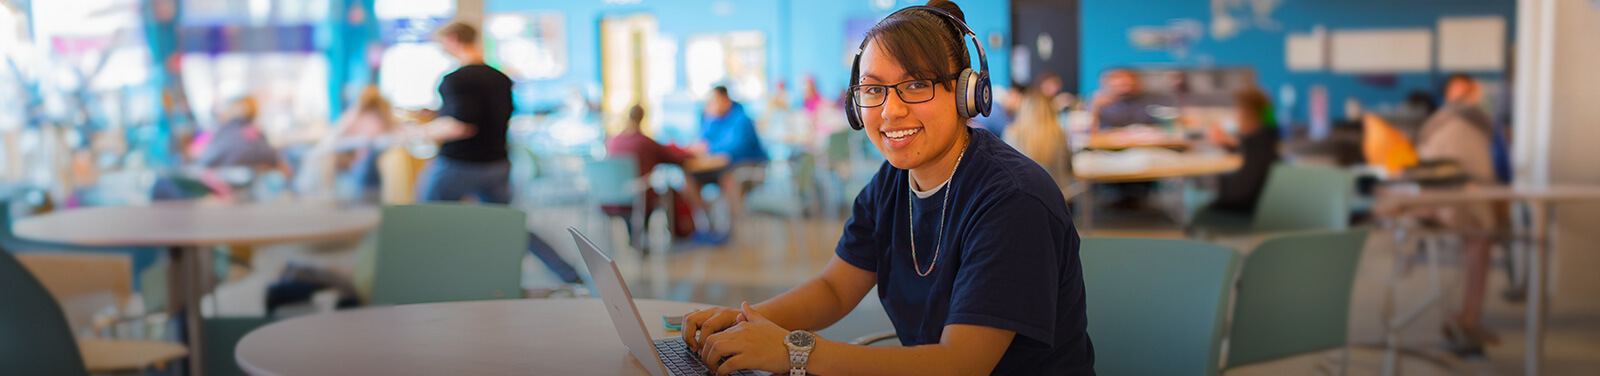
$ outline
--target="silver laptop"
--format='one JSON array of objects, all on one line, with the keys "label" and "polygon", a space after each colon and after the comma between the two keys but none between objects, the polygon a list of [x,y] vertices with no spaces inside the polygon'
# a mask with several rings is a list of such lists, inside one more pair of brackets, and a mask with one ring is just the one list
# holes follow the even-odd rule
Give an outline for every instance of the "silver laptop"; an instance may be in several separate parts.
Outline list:
[{"label": "silver laptop", "polygon": [[[594,283],[623,342],[637,361],[654,376],[710,375],[716,373],[701,362],[697,354],[689,349],[680,336],[654,339],[649,338],[649,333],[613,260],[603,252],[585,236],[573,227],[568,230],[578,247]],[[732,375],[770,375],[766,372],[745,370]]]}]

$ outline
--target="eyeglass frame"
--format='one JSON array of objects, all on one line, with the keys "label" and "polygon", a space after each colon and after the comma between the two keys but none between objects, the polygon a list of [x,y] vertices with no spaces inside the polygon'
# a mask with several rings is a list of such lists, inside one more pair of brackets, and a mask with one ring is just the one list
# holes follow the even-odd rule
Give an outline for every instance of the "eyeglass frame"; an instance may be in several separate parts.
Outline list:
[{"label": "eyeglass frame", "polygon": [[873,108],[880,107],[887,103],[888,95],[884,96],[883,101],[875,105],[867,106],[859,103],[860,95],[856,94],[857,89],[863,87],[882,87],[893,90],[903,103],[910,104],[925,103],[933,100],[936,96],[937,90],[934,91],[934,95],[930,95],[928,99],[914,102],[905,100],[904,93],[898,86],[917,81],[929,81],[933,85],[937,85],[960,78],[960,73],[956,73],[942,78],[928,79],[913,79],[904,81],[890,85],[876,84],[859,84],[850,86],[848,89],[851,94],[853,105],[859,108]]}]

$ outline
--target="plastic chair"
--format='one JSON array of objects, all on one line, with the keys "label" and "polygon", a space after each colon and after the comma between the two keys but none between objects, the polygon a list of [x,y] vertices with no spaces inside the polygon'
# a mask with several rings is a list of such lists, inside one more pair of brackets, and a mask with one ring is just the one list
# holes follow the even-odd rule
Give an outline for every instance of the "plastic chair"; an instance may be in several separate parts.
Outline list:
[{"label": "plastic chair", "polygon": [[1225,247],[1183,240],[1122,238],[1087,238],[1082,241],[1080,255],[1087,297],[1088,330],[1095,347],[1097,373],[1111,375],[1217,375],[1230,291],[1236,269],[1237,252]]},{"label": "plastic chair", "polygon": [[61,308],[41,283],[7,250],[0,249],[0,303],[0,340],[0,369],[9,374],[50,375],[88,375],[84,361]]},{"label": "plastic chair", "polygon": [[598,206],[624,206],[630,208],[628,222],[631,243],[637,249],[643,249],[647,241],[643,226],[644,220],[652,210],[647,205],[645,190],[649,189],[649,177],[638,177],[638,162],[630,158],[612,158],[610,159],[589,161],[585,163],[584,173],[589,185],[589,198],[598,211]]},{"label": "plastic chair", "polygon": [[357,274],[357,283],[369,283],[369,301],[373,304],[405,304],[492,299],[521,298],[521,263],[529,241],[523,212],[502,207],[477,205],[428,204],[384,207],[375,244],[361,248],[361,269]]},{"label": "plastic chair", "polygon": [[1262,191],[1262,195],[1253,215],[1249,217],[1212,210],[1203,210],[1194,217],[1187,226],[1191,233],[1199,233],[1203,239],[1215,235],[1242,235],[1256,233],[1310,231],[1333,231],[1347,229],[1350,221],[1350,210],[1354,179],[1347,171],[1331,167],[1297,166],[1281,164],[1273,167]]},{"label": "plastic chair", "polygon": [[[1226,367],[1230,369],[1317,351],[1345,348],[1348,344],[1347,327],[1353,283],[1363,249],[1368,236],[1368,229],[1310,233],[1275,236],[1261,243],[1245,259],[1236,294]],[[1343,363],[1335,374],[1343,374]],[[1344,361],[1348,362],[1348,353],[1344,353]]]}]

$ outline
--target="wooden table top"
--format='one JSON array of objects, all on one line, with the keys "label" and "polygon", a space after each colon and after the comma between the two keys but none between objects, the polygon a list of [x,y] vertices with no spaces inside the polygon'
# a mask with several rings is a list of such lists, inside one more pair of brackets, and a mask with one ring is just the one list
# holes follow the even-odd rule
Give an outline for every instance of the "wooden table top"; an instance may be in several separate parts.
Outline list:
[{"label": "wooden table top", "polygon": [[182,345],[164,342],[97,339],[78,339],[78,345],[89,373],[106,373],[124,371],[138,371],[157,366],[187,356],[187,349]]},{"label": "wooden table top", "polygon": [[[540,299],[441,303],[372,308],[308,316],[275,323],[249,333],[238,343],[235,355],[241,367],[252,374],[403,375],[476,374],[597,375],[648,375],[624,346],[600,299]],[[643,299],[634,300],[653,339],[678,334],[663,330],[661,315],[681,315],[693,309],[711,307],[704,304]]]},{"label": "wooden table top", "polygon": [[141,206],[99,207],[74,209],[20,219],[14,225],[14,231],[20,237],[35,240],[84,245],[141,246],[204,246],[224,244],[262,244],[331,239],[357,236],[377,226],[381,214],[376,207],[342,208],[330,203],[268,203],[233,205],[216,203],[173,202]]},{"label": "wooden table top", "polygon": [[1225,155],[1191,156],[1186,155],[1179,160],[1172,163],[1156,163],[1140,171],[1098,171],[1089,166],[1074,165],[1073,175],[1079,179],[1099,183],[1138,182],[1153,181],[1171,178],[1224,174],[1237,170],[1243,166],[1243,158],[1237,155],[1226,154]]}]

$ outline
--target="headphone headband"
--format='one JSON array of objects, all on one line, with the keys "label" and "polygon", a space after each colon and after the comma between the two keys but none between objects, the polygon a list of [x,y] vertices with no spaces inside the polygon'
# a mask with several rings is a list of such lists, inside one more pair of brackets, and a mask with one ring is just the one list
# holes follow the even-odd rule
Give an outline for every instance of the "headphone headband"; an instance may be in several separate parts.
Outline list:
[{"label": "headphone headband", "polygon": [[[984,72],[988,71],[987,67],[986,54],[979,39],[976,34],[964,21],[950,13],[942,9],[935,7],[923,5],[905,7],[896,11],[878,22],[874,28],[891,18],[897,14],[911,10],[924,10],[929,11],[946,19],[961,33],[972,40],[978,56],[980,69]],[[857,57],[862,51],[870,40],[863,37],[862,43],[858,46]]]},{"label": "headphone headband", "polygon": [[[988,115],[992,104],[986,54],[981,42],[973,30],[961,19],[942,9],[929,6],[910,6],[896,11],[878,22],[872,29],[876,29],[899,13],[911,10],[925,10],[946,19],[955,30],[971,40],[978,56],[979,70],[975,72],[970,69],[971,60],[966,61],[967,66],[957,75],[956,102],[958,112],[961,116],[969,118]],[[860,130],[865,127],[860,119],[853,92],[847,90],[847,119],[853,129]],[[864,37],[857,50],[852,65],[850,86],[858,83],[861,56],[870,39]],[[960,41],[962,50],[966,48],[965,41]]]}]

